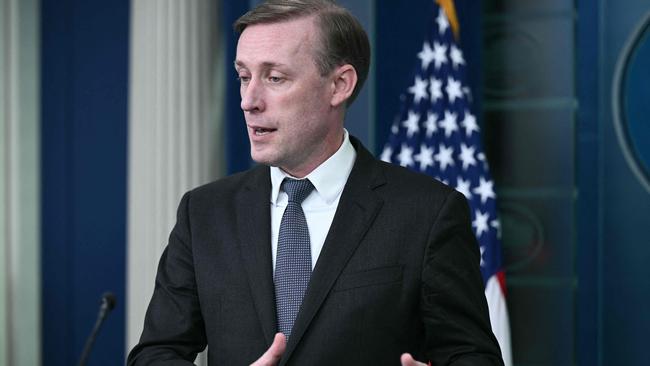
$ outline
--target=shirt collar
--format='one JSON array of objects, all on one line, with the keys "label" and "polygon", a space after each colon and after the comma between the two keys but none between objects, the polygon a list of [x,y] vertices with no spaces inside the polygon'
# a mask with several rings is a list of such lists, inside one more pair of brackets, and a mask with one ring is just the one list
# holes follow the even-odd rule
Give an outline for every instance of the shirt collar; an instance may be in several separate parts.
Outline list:
[{"label": "shirt collar", "polygon": [[[327,204],[333,203],[342,191],[346,183],[355,161],[356,157],[356,152],[350,141],[348,131],[344,129],[344,137],[343,142],[337,151],[329,158],[310,173],[305,178],[310,180],[314,186],[315,190]],[[270,171],[272,187],[271,194],[271,203],[275,205],[279,194],[281,183],[287,177],[296,179],[277,167],[271,167]]]}]

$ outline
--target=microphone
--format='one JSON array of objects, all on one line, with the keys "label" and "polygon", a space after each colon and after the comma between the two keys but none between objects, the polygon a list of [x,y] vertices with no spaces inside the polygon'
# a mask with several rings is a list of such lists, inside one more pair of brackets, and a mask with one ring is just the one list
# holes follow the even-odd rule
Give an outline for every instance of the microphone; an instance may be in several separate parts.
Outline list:
[{"label": "microphone", "polygon": [[78,364],[80,366],[84,366],[86,362],[100,328],[110,311],[115,307],[116,303],[116,299],[114,294],[110,292],[107,292],[102,295],[101,304],[98,316],[96,322],[92,331],[86,342]]}]

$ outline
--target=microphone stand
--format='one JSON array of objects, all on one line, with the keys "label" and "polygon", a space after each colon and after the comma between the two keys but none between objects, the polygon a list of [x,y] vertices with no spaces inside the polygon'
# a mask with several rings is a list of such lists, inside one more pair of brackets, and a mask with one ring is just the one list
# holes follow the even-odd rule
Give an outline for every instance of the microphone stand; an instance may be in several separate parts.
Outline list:
[{"label": "microphone stand", "polygon": [[85,366],[96,337],[105,319],[112,309],[115,307],[116,301],[114,294],[108,292],[103,294],[101,301],[101,305],[97,319],[93,329],[90,335],[86,341],[85,345],[78,364],[80,366]]}]

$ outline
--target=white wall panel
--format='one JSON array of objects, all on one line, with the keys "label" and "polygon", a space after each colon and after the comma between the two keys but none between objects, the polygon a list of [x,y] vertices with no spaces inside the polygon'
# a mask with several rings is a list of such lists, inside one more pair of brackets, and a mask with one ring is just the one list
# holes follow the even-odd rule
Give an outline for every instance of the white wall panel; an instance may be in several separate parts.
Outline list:
[{"label": "white wall panel", "polygon": [[168,235],[175,221],[177,205],[183,193],[189,189],[217,178],[223,170],[222,116],[223,86],[223,59],[222,43],[217,35],[219,18],[216,0],[133,0],[132,5],[130,71],[129,144],[128,261],[128,285],[127,346],[129,350],[137,342],[141,333],[146,309],[152,294],[157,264],[167,242]]},{"label": "white wall panel", "polygon": [[0,212],[0,364],[23,366],[40,364],[40,223],[40,167],[39,93],[38,89],[39,65],[39,2],[34,0],[0,0],[0,200],[2,204]]}]

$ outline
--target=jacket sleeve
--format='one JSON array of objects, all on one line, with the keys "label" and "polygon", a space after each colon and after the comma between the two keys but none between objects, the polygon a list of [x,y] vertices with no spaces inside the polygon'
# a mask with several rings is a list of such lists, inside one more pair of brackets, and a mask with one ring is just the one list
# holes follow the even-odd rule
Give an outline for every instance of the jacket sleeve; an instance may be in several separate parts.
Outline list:
[{"label": "jacket sleeve", "polygon": [[491,330],[488,311],[480,269],[480,256],[477,243],[472,229],[468,205],[463,195],[453,190],[446,198],[430,232],[422,269],[421,307],[426,336],[425,343],[425,355],[432,365],[476,366],[485,365],[503,365],[499,346]]},{"label": "jacket sleeve", "polygon": [[206,347],[206,338],[197,291],[193,262],[189,213],[190,193],[186,193],[180,203],[177,216],[177,222],[170,235],[168,244],[160,260],[156,277],[154,292],[146,314],[143,332],[139,342],[130,353],[127,360],[128,366],[145,365],[192,365],[195,358]]}]

